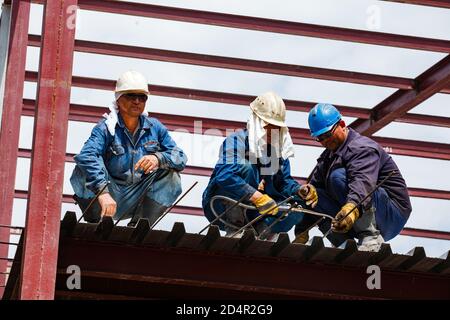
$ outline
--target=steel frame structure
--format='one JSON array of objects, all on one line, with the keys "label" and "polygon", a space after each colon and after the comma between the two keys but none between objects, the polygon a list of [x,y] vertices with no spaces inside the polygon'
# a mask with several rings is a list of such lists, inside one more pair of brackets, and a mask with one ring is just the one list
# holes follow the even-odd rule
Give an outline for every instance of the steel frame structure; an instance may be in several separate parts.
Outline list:
[{"label": "steel frame structure", "polygon": [[[65,147],[68,120],[91,122],[105,111],[93,106],[70,105],[70,90],[72,86],[110,90],[114,85],[113,81],[72,76],[73,51],[93,53],[231,69],[389,87],[399,90],[370,110],[355,107],[339,106],[344,115],[359,118],[351,125],[364,134],[371,135],[392,121],[450,127],[450,118],[407,113],[410,109],[436,93],[450,93],[450,55],[414,79],[252,60],[94,42],[74,40],[75,30],[65,22],[74,18],[71,6],[89,10],[260,31],[431,51],[450,54],[450,41],[269,19],[109,0],[56,0],[52,1],[32,0],[12,0],[4,5],[12,4],[12,15],[2,123],[0,137],[3,159],[0,163],[0,176],[2,183],[0,190],[0,224],[11,224],[13,197],[28,198],[26,227],[24,233],[24,253],[22,263],[20,297],[24,299],[50,299],[54,297],[60,211],[61,201],[68,201],[67,197],[62,195],[62,181],[64,162],[68,160]],[[398,139],[373,137],[393,154],[450,160],[450,145]],[[156,95],[242,105],[247,105],[254,97],[229,93],[150,85],[150,91]],[[32,152],[17,149],[21,115],[35,116],[35,128]],[[14,189],[17,160],[18,156],[32,157],[29,192],[21,192]],[[43,36],[28,35],[30,2],[44,4]],[[26,45],[42,47],[39,74],[25,71]],[[162,121],[171,129],[186,128],[192,132],[193,122],[199,118],[158,114]],[[402,233],[408,235],[449,239],[448,232],[412,229],[407,228]],[[304,129],[292,128],[294,143],[303,145],[318,146]],[[36,101],[22,100],[24,81],[35,81],[39,85]],[[411,195],[425,197],[449,199],[449,191],[410,189]],[[224,129],[242,127],[243,123],[208,119],[208,128]],[[314,102],[285,100],[289,110],[307,112]],[[448,0],[397,1],[398,2],[449,8]],[[210,169],[189,167],[187,174],[208,174]],[[178,207],[174,212],[199,214],[198,208]],[[0,242],[9,239],[9,232],[0,229]],[[0,272],[6,268],[6,261],[0,259]],[[0,246],[0,256],[5,256],[5,246]]]}]

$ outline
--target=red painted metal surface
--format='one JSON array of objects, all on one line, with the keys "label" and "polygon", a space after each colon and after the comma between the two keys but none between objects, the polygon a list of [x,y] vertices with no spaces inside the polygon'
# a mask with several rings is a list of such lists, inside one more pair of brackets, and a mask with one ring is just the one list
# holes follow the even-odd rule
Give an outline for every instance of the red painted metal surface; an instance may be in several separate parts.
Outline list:
[{"label": "red painted metal surface", "polygon": [[359,119],[353,122],[350,126],[365,135],[370,136],[399,117],[403,115],[416,106],[450,84],[450,55],[447,56],[415,79],[417,89],[413,90],[399,90],[384,100],[372,109],[372,119]]},{"label": "red painted metal surface", "polygon": [[408,188],[408,193],[409,191],[410,196],[417,197],[430,198],[441,199],[450,200],[450,191],[438,190],[432,190],[420,188]]},{"label": "red painted metal surface", "polygon": [[[58,258],[58,266],[62,272],[70,265],[76,264],[86,272],[85,284],[94,291],[107,293],[134,295],[147,293],[158,283],[159,295],[152,297],[204,298],[246,298],[250,296],[261,299],[289,297],[294,298],[372,299],[395,298],[409,299],[414,298],[449,298],[448,288],[450,279],[444,275],[429,273],[410,272],[382,267],[382,288],[378,290],[369,290],[367,286],[367,252],[358,256],[364,256],[360,265],[345,265],[333,263],[323,263],[305,260],[307,255],[306,251],[298,259],[264,256],[252,256],[230,252],[226,249],[210,251],[181,248],[152,246],[136,246],[65,238],[60,245],[64,248]],[[322,250],[327,254],[336,253],[338,249],[327,248],[297,247],[297,251],[308,250],[313,254]],[[115,263],[106,263],[111,255],[116,257]],[[66,276],[60,280],[61,290],[65,290],[64,283]],[[166,296],[170,289],[172,295]],[[239,270],[239,272],[230,272],[230,270]],[[104,281],[95,283],[95,279]],[[238,243],[229,238],[231,243]],[[267,270],[272,270],[269,277]],[[103,290],[108,285],[109,291]]]},{"label": "red painted metal surface", "polygon": [[[157,85],[150,85],[152,95],[194,100],[249,106],[248,105],[256,97],[248,95],[230,93],[210,91],[196,89],[173,87]],[[415,124],[430,125],[434,125],[446,127],[450,127],[450,117],[429,116],[418,114],[410,114],[408,113],[395,120],[396,121]],[[73,77],[72,81],[73,86],[78,87],[107,90],[112,91],[115,85],[115,81],[110,80],[81,77]],[[336,106],[344,116],[353,117],[364,119],[369,119],[370,115],[370,109],[337,105]],[[312,102],[284,99],[287,110],[305,112],[309,112],[311,108],[316,104]],[[34,82],[37,78],[37,73],[28,71],[26,74],[26,81]]]},{"label": "red painted metal surface", "polygon": [[[166,50],[106,43],[77,40],[75,42],[75,51],[89,53],[159,61],[188,64],[220,68],[267,73],[299,77],[361,84],[378,86],[391,87],[401,89],[412,89],[414,84],[413,79],[349,71],[313,67],[280,63],[210,55]],[[40,47],[40,37],[32,34],[29,38],[29,45]]]},{"label": "red painted metal surface", "polygon": [[77,6],[77,0],[55,0],[47,2],[44,7],[43,34],[40,60],[36,115],[35,118],[31,167],[23,259],[22,263],[20,299],[54,299],[56,264],[58,250],[59,230],[66,144],[72,72],[74,39],[75,34],[74,13],[71,9]]},{"label": "red painted metal surface", "polygon": [[[0,162],[0,180],[2,184],[0,191],[0,224],[8,225],[11,224],[15,182],[21,110],[22,112],[22,94],[24,85],[26,54],[29,22],[30,6],[30,1],[19,1],[17,0],[13,2],[11,13],[11,23],[8,60],[6,72],[6,77],[4,98],[0,132],[0,142],[2,159]],[[9,241],[9,230],[0,228],[0,241]],[[6,257],[8,252],[8,246],[0,246],[0,257]],[[0,259],[0,273],[6,270],[6,262]],[[4,275],[0,274],[0,285],[4,284],[5,279]],[[3,294],[3,287],[0,287],[0,298]]]},{"label": "red painted metal surface", "polygon": [[409,4],[426,6],[430,6],[444,8],[450,8],[450,1],[446,0],[382,0],[384,1],[395,2]]},{"label": "red painted metal surface", "polygon": [[444,240],[450,240],[450,232],[441,231],[433,230],[418,229],[410,228],[404,228],[401,233],[401,235],[417,237],[432,238],[436,238]]}]

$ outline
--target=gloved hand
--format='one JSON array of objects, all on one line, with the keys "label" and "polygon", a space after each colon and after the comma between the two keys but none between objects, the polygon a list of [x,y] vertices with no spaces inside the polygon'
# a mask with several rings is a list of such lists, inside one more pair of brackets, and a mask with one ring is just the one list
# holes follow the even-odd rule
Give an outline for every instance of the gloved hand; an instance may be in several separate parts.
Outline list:
[{"label": "gloved hand", "polygon": [[276,215],[278,212],[278,208],[276,203],[271,197],[266,194],[264,194],[254,201],[254,203],[260,214],[263,215],[267,214],[270,215]]},{"label": "gloved hand", "polygon": [[304,231],[297,235],[293,242],[294,243],[306,244],[308,242],[309,238],[309,231]]},{"label": "gloved hand", "polygon": [[305,184],[307,185],[302,185],[298,192],[299,196],[306,201],[306,205],[310,205],[313,208],[317,205],[318,201],[318,196],[316,188],[311,184]]},{"label": "gloved hand", "polygon": [[[359,212],[358,208],[355,208],[356,206],[354,203],[348,202],[341,209],[337,214],[334,221],[333,220],[332,225],[333,231],[340,233],[345,233],[349,231],[352,227],[355,222],[359,217]],[[354,207],[355,209],[350,213],[347,217],[347,215]],[[345,217],[344,219],[341,218]],[[341,220],[342,219],[342,221],[338,221]]]}]

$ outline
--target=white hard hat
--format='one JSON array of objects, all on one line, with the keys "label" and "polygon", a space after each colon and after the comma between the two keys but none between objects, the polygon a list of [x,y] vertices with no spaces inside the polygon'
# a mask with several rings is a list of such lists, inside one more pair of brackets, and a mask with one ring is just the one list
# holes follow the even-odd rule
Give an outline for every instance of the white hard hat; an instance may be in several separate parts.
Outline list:
[{"label": "white hard hat", "polygon": [[283,127],[288,127],[285,123],[286,109],[284,102],[280,96],[273,92],[267,92],[257,97],[250,105],[252,110],[259,118],[268,123],[276,126]]},{"label": "white hard hat", "polygon": [[149,94],[148,87],[148,83],[145,77],[140,73],[134,70],[130,70],[122,74],[118,79],[116,83],[115,93],[128,92],[137,92],[142,93]]}]

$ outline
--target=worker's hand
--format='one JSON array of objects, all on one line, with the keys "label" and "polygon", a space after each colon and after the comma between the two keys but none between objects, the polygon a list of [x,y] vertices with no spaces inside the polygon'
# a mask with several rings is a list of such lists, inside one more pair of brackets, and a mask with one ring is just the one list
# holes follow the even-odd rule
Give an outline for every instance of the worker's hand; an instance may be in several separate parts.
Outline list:
[{"label": "worker's hand", "polygon": [[260,195],[260,196],[256,198],[253,202],[261,215],[276,215],[278,212],[278,208],[276,203],[271,197],[266,194],[262,194],[257,191]]},{"label": "worker's hand", "polygon": [[305,184],[307,185],[302,185],[298,192],[299,196],[306,201],[306,205],[308,205],[312,207],[313,208],[317,205],[318,201],[318,194],[316,188],[311,184]]},{"label": "worker's hand", "polygon": [[306,244],[308,242],[309,238],[309,233],[308,231],[304,231],[297,235],[293,242],[293,243]]},{"label": "worker's hand", "polygon": [[99,203],[101,207],[101,216],[111,216],[111,217],[116,213],[117,205],[116,201],[113,199],[109,193],[102,193],[98,198]]},{"label": "worker's hand", "polygon": [[145,155],[137,162],[135,166],[135,170],[141,169],[143,170],[145,174],[147,174],[155,170],[159,167],[159,162],[158,158],[154,155]]},{"label": "worker's hand", "polygon": [[[352,227],[355,222],[359,217],[359,211],[355,204],[350,202],[347,202],[341,209],[337,214],[334,221],[332,223],[332,230],[335,232],[341,233],[345,233],[349,231]],[[347,214],[354,208],[355,208],[348,216]]]}]

